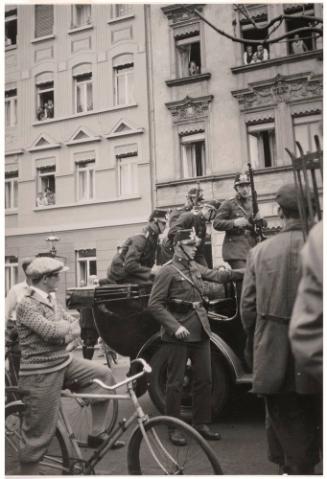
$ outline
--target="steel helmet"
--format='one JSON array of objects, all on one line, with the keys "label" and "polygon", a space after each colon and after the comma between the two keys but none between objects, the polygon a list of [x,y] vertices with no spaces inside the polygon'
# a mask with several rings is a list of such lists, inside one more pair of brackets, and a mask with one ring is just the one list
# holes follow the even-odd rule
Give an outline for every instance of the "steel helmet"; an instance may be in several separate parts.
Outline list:
[{"label": "steel helmet", "polygon": [[250,184],[250,179],[248,175],[248,173],[237,173],[234,180],[234,188],[237,186],[244,184]]}]

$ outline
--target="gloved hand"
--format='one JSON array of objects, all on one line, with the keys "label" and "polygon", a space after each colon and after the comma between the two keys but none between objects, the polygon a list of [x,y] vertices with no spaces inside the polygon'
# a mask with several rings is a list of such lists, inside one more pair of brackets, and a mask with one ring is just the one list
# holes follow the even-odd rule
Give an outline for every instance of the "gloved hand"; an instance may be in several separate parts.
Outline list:
[{"label": "gloved hand", "polygon": [[248,220],[244,217],[239,217],[241,218],[236,218],[234,221],[234,225],[235,227],[243,229],[250,226],[250,224]]},{"label": "gloved hand", "polygon": [[175,333],[175,337],[178,339],[182,339],[187,337],[190,333],[189,330],[182,326],[180,326]]}]

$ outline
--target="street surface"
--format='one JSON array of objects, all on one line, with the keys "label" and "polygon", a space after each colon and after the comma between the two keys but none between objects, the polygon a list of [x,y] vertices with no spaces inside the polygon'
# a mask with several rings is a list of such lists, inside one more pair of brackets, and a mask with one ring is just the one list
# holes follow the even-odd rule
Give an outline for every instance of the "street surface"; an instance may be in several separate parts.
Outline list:
[{"label": "street surface", "polygon": [[[264,427],[264,412],[262,402],[248,393],[239,397],[226,416],[217,423],[213,424],[213,429],[219,431],[222,435],[222,441],[209,443],[216,453],[224,473],[228,475],[269,475],[278,474],[278,468],[267,460],[266,443]],[[126,460],[127,447],[110,452],[97,467],[97,474],[106,475],[128,475]],[[129,359],[120,357],[118,364],[112,369],[117,382],[123,379],[128,368]],[[151,416],[159,415],[147,393],[139,400],[145,412]],[[130,415],[133,409],[129,401],[120,401],[119,406],[119,420]],[[95,352],[93,360],[105,362],[105,358],[101,354],[99,348]],[[132,429],[130,429],[123,438],[127,441]],[[124,388],[120,391],[124,393]],[[80,354],[79,350],[76,354]]]}]

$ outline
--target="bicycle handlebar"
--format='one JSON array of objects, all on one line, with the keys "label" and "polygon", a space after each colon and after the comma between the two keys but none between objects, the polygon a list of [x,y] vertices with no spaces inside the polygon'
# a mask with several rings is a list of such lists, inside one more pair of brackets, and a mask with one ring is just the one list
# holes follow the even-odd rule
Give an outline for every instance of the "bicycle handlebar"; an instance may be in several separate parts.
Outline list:
[{"label": "bicycle handlebar", "polygon": [[138,378],[142,377],[144,374],[148,374],[152,372],[152,368],[143,358],[139,358],[131,361],[131,365],[133,364],[140,363],[143,367],[142,371],[132,376],[128,377],[124,380],[112,386],[110,386],[104,383],[99,379],[94,379],[91,381],[97,384],[101,387],[106,390],[113,391],[122,386],[131,382],[132,382]]}]

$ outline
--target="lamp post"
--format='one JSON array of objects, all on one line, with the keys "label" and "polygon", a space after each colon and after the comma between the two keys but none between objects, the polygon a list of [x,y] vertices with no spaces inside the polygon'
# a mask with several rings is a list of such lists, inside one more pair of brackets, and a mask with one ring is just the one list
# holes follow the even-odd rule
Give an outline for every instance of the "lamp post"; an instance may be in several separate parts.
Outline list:
[{"label": "lamp post", "polygon": [[60,238],[54,235],[49,235],[51,236],[47,237],[46,241],[49,242],[50,246],[51,246],[50,251],[51,258],[52,257],[56,257],[57,251],[55,244],[60,240]]}]

